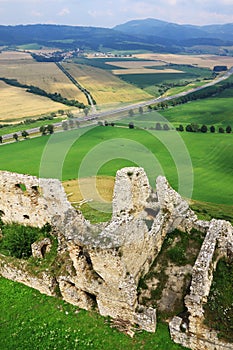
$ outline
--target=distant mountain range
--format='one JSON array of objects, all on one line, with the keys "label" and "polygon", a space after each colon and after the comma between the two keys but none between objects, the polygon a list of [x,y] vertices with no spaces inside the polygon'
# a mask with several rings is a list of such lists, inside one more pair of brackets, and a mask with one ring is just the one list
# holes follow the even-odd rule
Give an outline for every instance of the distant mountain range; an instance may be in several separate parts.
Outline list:
[{"label": "distant mountain range", "polygon": [[223,54],[228,52],[227,47],[233,46],[233,24],[199,26],[191,25],[181,25],[150,18],[142,20],[134,20],[117,26],[111,29],[107,28],[57,25],[46,25],[42,24],[30,25],[4,26],[0,26],[0,45],[14,46],[26,44],[36,43],[42,46],[55,47],[66,49],[78,48],[97,50],[107,49],[124,50],[149,50],[155,52],[182,52],[196,50],[198,45],[200,50],[204,50],[210,47],[217,48],[221,47]]}]

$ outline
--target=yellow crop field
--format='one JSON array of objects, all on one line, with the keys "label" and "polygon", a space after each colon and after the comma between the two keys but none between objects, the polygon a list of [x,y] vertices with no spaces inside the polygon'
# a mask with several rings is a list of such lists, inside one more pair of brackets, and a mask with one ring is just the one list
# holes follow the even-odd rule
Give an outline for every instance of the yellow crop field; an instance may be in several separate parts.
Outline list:
[{"label": "yellow crop field", "polygon": [[166,63],[181,64],[185,64],[196,65],[200,67],[206,67],[212,69],[216,65],[225,65],[229,68],[233,66],[233,57],[212,55],[207,54],[199,55],[189,55],[167,54],[159,54],[150,53],[146,54],[138,54],[134,56],[142,59],[153,60],[157,61],[158,60],[164,61],[162,62]]},{"label": "yellow crop field", "polygon": [[74,99],[87,105],[87,101],[85,96],[66,76],[56,65],[55,63],[49,62],[37,62],[33,60],[29,54],[16,52],[11,53],[3,52],[0,56],[0,77],[4,77],[12,79],[17,79],[21,83],[29,85],[33,85],[38,87],[48,92],[54,93],[56,92],[69,99]]},{"label": "yellow crop field", "polygon": [[2,61],[8,61],[21,60],[19,61],[28,60],[33,61],[33,60],[30,54],[25,52],[11,51],[2,51],[0,55],[0,61],[2,65]]},{"label": "yellow crop field", "polygon": [[90,92],[98,104],[120,103],[131,102],[146,100],[152,98],[151,95],[136,87],[123,81],[119,78],[115,76],[109,71],[105,70],[84,65],[72,64],[64,63],[64,68],[84,87]]},{"label": "yellow crop field", "polygon": [[[106,176],[98,176],[94,177],[72,180],[63,182],[63,184],[65,191],[68,196],[69,201],[72,203],[76,203],[80,202],[84,199],[85,200],[89,200],[98,201],[100,197],[104,201],[111,202],[113,195],[113,190],[115,181],[114,177]],[[96,189],[96,193],[92,192],[93,184]],[[83,198],[83,193],[85,193],[85,198]]]},{"label": "yellow crop field", "polygon": [[10,86],[1,81],[0,82],[0,93],[1,99],[0,118],[0,122],[12,122],[29,117],[34,117],[39,116],[45,113],[54,112],[58,111],[60,109],[66,110],[68,107],[60,103],[54,102],[49,99],[45,97],[39,96],[26,92],[24,89]]}]

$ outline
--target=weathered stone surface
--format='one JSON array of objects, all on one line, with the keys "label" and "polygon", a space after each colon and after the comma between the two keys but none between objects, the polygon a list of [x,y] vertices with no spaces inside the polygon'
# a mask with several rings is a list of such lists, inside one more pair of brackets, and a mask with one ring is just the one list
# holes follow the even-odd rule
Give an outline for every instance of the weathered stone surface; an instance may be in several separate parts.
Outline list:
[{"label": "weathered stone surface", "polygon": [[[187,325],[181,318],[175,317],[170,324],[170,330],[172,338],[175,341],[194,350],[203,350],[207,349],[212,350],[216,350],[233,349],[233,344],[224,342],[219,340],[215,331],[211,331],[203,324],[204,318],[204,312],[203,305],[207,302],[207,298],[209,294],[213,278],[213,273],[220,258],[224,256],[226,257],[232,253],[233,239],[233,228],[230,223],[222,220],[218,220],[212,219],[209,225],[209,229],[206,236],[197,259],[193,268],[192,279],[190,290],[190,294],[185,297],[185,303],[189,316]],[[186,329],[186,334],[183,333],[184,325]]]},{"label": "weathered stone surface", "polygon": [[[117,171],[113,202],[113,214],[110,222],[102,225],[91,225],[68,201],[61,183],[57,180],[49,179],[37,179],[36,177],[0,171],[0,212],[4,223],[13,222],[40,227],[47,223],[52,225],[58,239],[58,256],[61,266],[54,275],[48,271],[36,277],[27,271],[27,261],[17,262],[17,267],[8,259],[2,256],[0,266],[0,274],[7,278],[24,283],[49,295],[55,295],[58,290],[66,301],[85,309],[91,309],[94,305],[102,315],[111,317],[122,324],[129,325],[137,324],[140,328],[152,332],[156,329],[156,310],[140,305],[137,289],[139,280],[146,274],[160,251],[167,233],[177,228],[190,234],[193,228],[207,234],[193,269],[190,265],[189,270],[192,274],[192,282],[189,295],[185,298],[189,319],[174,318],[170,324],[171,336],[175,341],[193,349],[223,349],[223,343],[218,341],[215,334],[203,326],[204,311],[203,306],[207,299],[212,281],[214,269],[218,259],[223,256],[233,256],[233,235],[232,226],[225,221],[213,220],[209,222],[199,220],[187,203],[177,192],[172,189],[164,177],[158,176],[156,184],[156,192],[153,191],[143,169],[130,167]],[[168,285],[170,285],[170,295],[165,290],[160,302],[167,308],[179,293],[173,280],[168,278]],[[50,243],[46,240],[34,243],[32,247],[34,256],[42,258]],[[182,282],[188,269],[177,271],[177,278]],[[225,349],[232,349],[231,345],[224,343]],[[132,331],[128,326],[127,332],[132,335]],[[172,267],[168,265],[167,275]],[[217,260],[212,259],[216,254]]]},{"label": "weathered stone surface", "polygon": [[0,254],[0,274],[1,276],[14,281],[22,283],[28,286],[38,290],[42,293],[51,296],[56,296],[56,292],[57,282],[54,276],[47,271],[42,272],[39,276],[33,276],[27,268],[27,264],[26,261],[17,261],[17,266],[15,266],[13,262]]}]

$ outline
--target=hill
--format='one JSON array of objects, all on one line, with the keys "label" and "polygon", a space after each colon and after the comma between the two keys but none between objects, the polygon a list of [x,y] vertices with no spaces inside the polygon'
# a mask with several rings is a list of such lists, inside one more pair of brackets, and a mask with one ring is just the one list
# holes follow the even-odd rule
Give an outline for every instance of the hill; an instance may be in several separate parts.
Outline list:
[{"label": "hill", "polygon": [[[233,31],[233,24],[200,26],[175,24],[151,18],[143,20],[134,20],[117,26],[112,29],[108,28],[77,26],[40,24],[32,25],[0,26],[0,45],[14,46],[27,45],[54,47],[64,49],[72,49],[76,48],[96,50],[145,50],[155,52],[184,52],[189,48],[195,47],[193,51],[197,50],[196,46],[203,46],[198,50],[206,51],[209,46],[215,48],[216,52],[223,54],[227,54],[231,50],[230,46],[233,46],[233,41],[232,37]],[[220,52],[216,49],[221,47]],[[225,48],[226,45],[230,48]]]},{"label": "hill", "polygon": [[151,18],[141,20],[133,20],[117,26],[114,29],[125,34],[138,36],[142,38],[143,37],[145,41],[160,42],[172,43],[173,46],[184,46],[182,47],[197,45],[212,45],[216,46],[227,45],[232,45],[233,24],[203,26],[187,25],[181,25],[158,20]]}]

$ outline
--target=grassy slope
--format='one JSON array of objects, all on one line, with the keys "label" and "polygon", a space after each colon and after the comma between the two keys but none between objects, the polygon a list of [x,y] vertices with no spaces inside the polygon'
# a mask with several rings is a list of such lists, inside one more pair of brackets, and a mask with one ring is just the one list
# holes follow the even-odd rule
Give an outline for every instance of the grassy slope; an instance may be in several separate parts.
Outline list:
[{"label": "grassy slope", "polygon": [[232,103],[233,89],[229,89],[215,97],[198,100],[191,103],[188,103],[171,108],[161,112],[163,116],[169,120],[169,122],[176,124],[182,123],[187,124],[192,123],[212,125],[212,124],[216,125],[221,126],[233,125],[233,118]]},{"label": "grassy slope", "polygon": [[0,349],[9,350],[15,349],[19,350],[44,349],[54,349],[61,350],[80,349],[84,350],[95,349],[113,350],[111,349],[124,350],[142,349],[147,350],[155,349],[164,350],[176,350],[185,348],[173,343],[170,338],[167,326],[159,324],[156,334],[152,334],[144,332],[136,335],[134,339],[128,337],[109,327],[109,322],[96,313],[88,312],[81,310],[58,299],[40,294],[38,291],[0,277],[0,296],[1,300],[0,331]]},{"label": "grassy slope", "polygon": [[[80,176],[85,177],[97,174],[114,176],[117,169],[127,165],[137,164],[140,160],[148,166],[150,178],[154,181],[156,176],[161,172],[150,168],[151,159],[148,150],[152,151],[154,155],[152,159],[159,162],[164,173],[168,178],[173,187],[177,189],[177,165],[181,169],[186,166],[181,157],[181,164],[175,164],[170,154],[164,145],[159,141],[158,137],[166,135],[171,141],[176,132],[159,132],[155,136],[145,130],[130,130],[126,128],[99,127],[89,131],[77,141],[80,133],[85,133],[85,129],[71,131],[54,135],[45,160],[41,163],[41,157],[49,137],[47,136],[18,143],[1,146],[0,153],[1,160],[0,164],[1,170],[7,170],[38,175],[42,163],[43,167],[42,176],[53,177],[59,177],[59,170],[63,167],[63,180],[77,178],[79,167],[84,156],[91,150],[90,163],[85,163],[84,171]],[[209,202],[232,205],[233,190],[232,185],[232,171],[233,165],[232,160],[233,146],[231,134],[198,134],[182,133],[181,135],[190,153],[193,165],[194,177],[194,186],[193,199]],[[69,151],[63,166],[62,153]],[[105,149],[96,148],[97,144],[106,145]],[[68,143],[76,141],[72,147]],[[131,140],[137,141],[133,145]],[[110,143],[104,144],[108,139]],[[102,160],[100,154],[104,154]],[[114,142],[111,149],[111,142]]]}]

